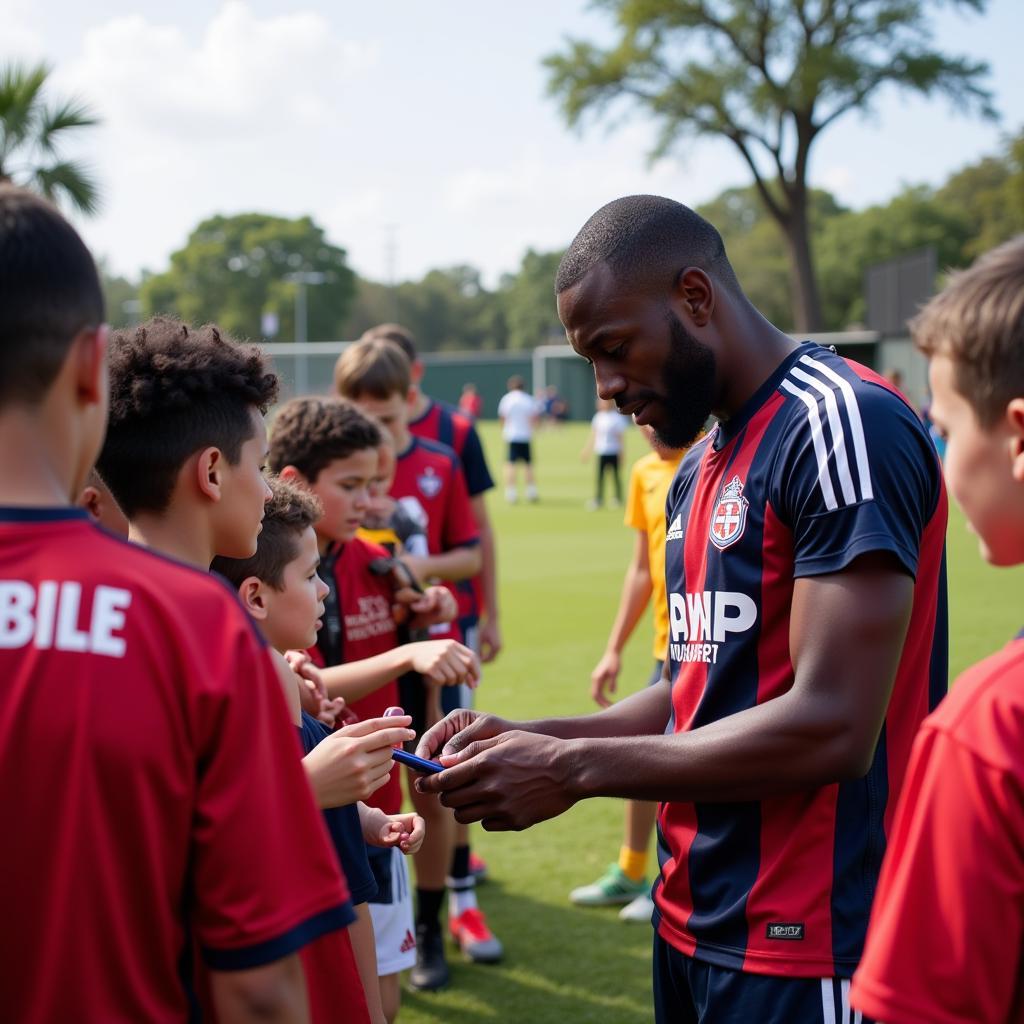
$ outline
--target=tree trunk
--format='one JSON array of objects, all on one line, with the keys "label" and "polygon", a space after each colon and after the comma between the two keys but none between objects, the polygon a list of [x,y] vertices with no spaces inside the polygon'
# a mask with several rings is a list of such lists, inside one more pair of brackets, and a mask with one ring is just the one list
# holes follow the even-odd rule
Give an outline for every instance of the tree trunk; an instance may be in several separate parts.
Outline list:
[{"label": "tree trunk", "polygon": [[793,203],[794,207],[802,205],[803,209],[794,209],[790,218],[786,224],[781,225],[786,238],[790,265],[791,303],[794,333],[799,334],[820,330],[823,325],[823,320],[820,297],[812,256],[805,204]]}]

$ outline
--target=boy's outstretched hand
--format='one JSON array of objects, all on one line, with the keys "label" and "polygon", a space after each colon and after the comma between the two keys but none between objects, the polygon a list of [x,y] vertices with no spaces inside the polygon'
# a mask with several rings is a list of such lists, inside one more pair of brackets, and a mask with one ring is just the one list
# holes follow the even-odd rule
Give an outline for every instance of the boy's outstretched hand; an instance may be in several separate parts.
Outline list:
[{"label": "boy's outstretched hand", "polygon": [[380,847],[396,846],[406,855],[412,855],[418,851],[425,837],[426,831],[424,819],[413,812],[390,815],[379,809],[360,803],[359,810],[364,839],[368,844]]},{"label": "boy's outstretched hand", "polygon": [[387,782],[393,763],[390,752],[394,746],[414,738],[416,734],[408,728],[412,720],[410,716],[368,719],[339,729],[323,740],[302,760],[318,804],[322,808],[341,806],[363,800]]}]

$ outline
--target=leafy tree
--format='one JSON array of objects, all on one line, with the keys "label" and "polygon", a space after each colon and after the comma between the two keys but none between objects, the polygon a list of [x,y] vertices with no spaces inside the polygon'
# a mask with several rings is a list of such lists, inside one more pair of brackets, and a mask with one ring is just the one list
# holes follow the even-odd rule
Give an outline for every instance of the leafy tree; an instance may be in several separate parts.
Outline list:
[{"label": "leafy tree", "polygon": [[34,190],[55,201],[67,201],[71,206],[85,214],[95,213],[99,204],[99,188],[92,174],[82,163],[61,159],[59,150],[62,142],[75,130],[96,125],[98,120],[88,107],[74,97],[46,104],[43,93],[50,69],[45,63],[30,67],[14,63],[0,69],[0,182],[11,182]]},{"label": "leafy tree", "polygon": [[953,175],[936,193],[935,198],[938,203],[958,212],[971,225],[973,236],[966,244],[962,258],[954,265],[965,265],[982,253],[1024,231],[1024,130],[1005,143],[1002,154],[985,158]]},{"label": "leafy tree", "polygon": [[107,322],[114,328],[126,327],[138,322],[141,305],[139,301],[139,285],[124,277],[111,273],[104,260],[99,260],[98,267],[105,300]]},{"label": "leafy tree", "polygon": [[[584,40],[569,40],[564,51],[547,57],[550,93],[559,98],[569,123],[577,125],[586,113],[601,113],[617,100],[626,100],[651,114],[661,127],[655,157],[675,148],[685,135],[724,137],[735,147],[750,171],[760,199],[781,230],[789,259],[793,318],[798,332],[816,328],[822,324],[821,302],[812,258],[807,173],[813,143],[826,128],[849,111],[868,108],[883,85],[890,84],[926,95],[942,92],[958,106],[991,115],[990,96],[980,85],[988,65],[942,54],[931,48],[925,0],[595,0],[614,19],[619,40],[606,49]],[[980,12],[987,0],[953,0]]]},{"label": "leafy tree", "polygon": [[517,273],[503,276],[499,291],[508,332],[507,348],[517,350],[525,350],[564,339],[564,330],[558,318],[554,293],[554,282],[562,251],[543,253],[528,248]]},{"label": "leafy tree", "polygon": [[279,319],[279,340],[289,341],[295,338],[295,302],[297,283],[289,278],[298,273],[323,274],[322,284],[306,285],[308,340],[340,339],[355,292],[355,275],[346,262],[346,250],[327,242],[323,230],[308,217],[289,219],[258,213],[206,219],[191,233],[185,246],[171,255],[171,269],[144,281],[139,294],[146,316],[166,311],[192,322],[214,322],[238,337],[258,337],[261,333],[261,315],[266,312],[276,313]]}]

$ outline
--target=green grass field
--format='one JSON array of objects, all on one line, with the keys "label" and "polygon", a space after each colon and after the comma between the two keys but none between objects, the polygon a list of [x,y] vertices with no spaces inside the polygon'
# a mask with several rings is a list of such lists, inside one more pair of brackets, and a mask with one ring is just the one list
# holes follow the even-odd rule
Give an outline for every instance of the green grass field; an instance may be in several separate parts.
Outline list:
[{"label": "green grass field", "polygon": [[[651,1020],[649,968],[651,932],[647,926],[619,923],[615,909],[581,910],[568,904],[569,889],[592,880],[617,856],[622,826],[621,803],[596,799],[522,834],[490,834],[474,829],[474,846],[490,863],[491,880],[480,887],[480,900],[506,948],[505,962],[494,966],[468,965],[452,951],[452,985],[438,994],[404,993],[401,1019],[408,1024],[465,1024],[491,1022],[638,1024]],[[584,501],[592,495],[592,464],[578,461],[587,428],[576,424],[543,431],[534,444],[541,503],[507,507],[498,488],[489,504],[498,539],[505,651],[486,672],[477,705],[511,718],[583,713],[594,708],[589,699],[589,673],[600,656],[614,614],[632,539],[619,510],[584,511]],[[1006,641],[1024,623],[1024,570],[996,570],[984,565],[958,511],[951,512],[949,539],[951,670],[953,675]],[[628,693],[646,681],[652,659],[650,626],[646,622],[627,648],[623,677]],[[502,447],[495,424],[486,423],[481,430],[492,471],[500,470]],[[628,432],[627,464],[647,450],[637,430]]]}]

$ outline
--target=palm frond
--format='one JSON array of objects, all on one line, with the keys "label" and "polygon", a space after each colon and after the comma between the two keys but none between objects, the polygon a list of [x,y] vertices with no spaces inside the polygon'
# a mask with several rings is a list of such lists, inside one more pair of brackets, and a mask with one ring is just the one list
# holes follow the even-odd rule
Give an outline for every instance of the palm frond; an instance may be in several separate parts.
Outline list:
[{"label": "palm frond", "polygon": [[100,207],[100,192],[98,184],[91,172],[80,164],[69,161],[60,161],[49,166],[35,169],[31,177],[31,185],[38,189],[43,195],[55,202],[67,201],[76,209],[85,214],[94,214]]}]

